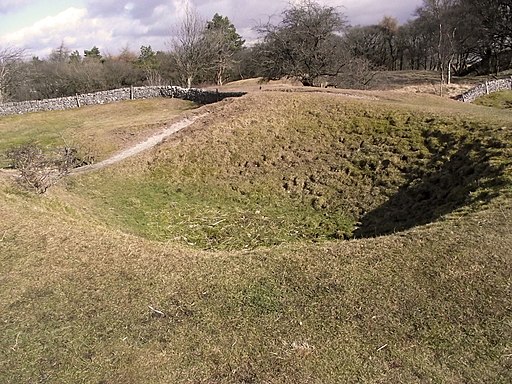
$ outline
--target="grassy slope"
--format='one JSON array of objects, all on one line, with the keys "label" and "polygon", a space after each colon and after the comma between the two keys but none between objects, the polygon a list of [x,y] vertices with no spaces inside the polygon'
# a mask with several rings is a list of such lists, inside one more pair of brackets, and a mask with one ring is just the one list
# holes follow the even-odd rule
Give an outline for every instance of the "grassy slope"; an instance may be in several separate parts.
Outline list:
[{"label": "grassy slope", "polygon": [[[507,164],[502,161],[505,133],[497,120],[490,127],[476,120],[468,120],[455,116],[412,109],[394,101],[356,100],[317,94],[277,94],[267,93],[224,104],[211,119],[171,140],[143,164],[150,164],[138,173],[130,172],[134,165],[120,167],[70,182],[69,189],[96,202],[93,208],[104,221],[152,239],[163,240],[171,239],[209,249],[239,249],[303,239],[319,240],[386,233],[431,221],[455,209],[489,198],[494,194]],[[364,228],[353,231],[364,212],[375,212],[362,221]],[[389,209],[382,212],[375,210],[391,197]],[[416,179],[421,182],[409,188]]]},{"label": "grassy slope", "polygon": [[[176,180],[166,164],[176,165],[180,147],[189,150],[189,140],[221,147],[217,140],[231,131],[225,122],[234,118],[232,104],[225,103],[213,120],[168,142],[156,156],[149,154],[97,174],[82,177],[47,196],[28,196],[0,178],[0,324],[0,381],[9,383],[28,382],[222,383],[453,382],[511,382],[511,301],[512,207],[510,196],[499,187],[500,195],[478,210],[460,210],[449,219],[384,237],[347,241],[297,242],[247,251],[203,252],[170,242],[163,244],[120,232],[108,214],[99,218],[94,210],[100,199],[79,193],[81,184],[95,187],[90,193],[100,196],[108,191],[100,183],[116,185],[115,173],[141,181],[143,176],[160,183]],[[419,114],[436,112],[450,120],[460,113],[489,121],[488,135],[503,140],[508,131],[494,128],[511,123],[506,114],[485,115],[487,108],[454,105],[419,107],[436,99],[408,98],[409,106],[400,107],[400,117],[409,109]],[[279,117],[258,118],[253,126],[280,126]],[[233,125],[240,128],[251,112],[244,112]],[[388,102],[395,111],[398,96],[390,94]],[[509,164],[510,153],[504,152],[499,160]],[[343,105],[357,110],[358,105],[342,100]],[[185,169],[186,158],[177,166],[180,173]],[[246,146],[247,156],[252,156],[251,148]],[[104,200],[114,203],[107,193]],[[150,310],[149,305],[166,315]]]},{"label": "grassy slope", "polygon": [[501,91],[497,92],[484,96],[480,97],[479,99],[475,100],[475,104],[496,108],[504,109],[508,109],[508,110],[512,109],[512,91]]},{"label": "grassy slope", "polygon": [[159,128],[171,118],[185,111],[196,107],[193,103],[175,99],[159,99],[132,102],[128,102],[99,106],[87,106],[78,110],[56,111],[4,117],[0,117],[0,153],[11,147],[34,141],[43,146],[75,146],[83,153],[92,156],[97,160],[101,160],[121,148],[140,141],[145,135]]}]

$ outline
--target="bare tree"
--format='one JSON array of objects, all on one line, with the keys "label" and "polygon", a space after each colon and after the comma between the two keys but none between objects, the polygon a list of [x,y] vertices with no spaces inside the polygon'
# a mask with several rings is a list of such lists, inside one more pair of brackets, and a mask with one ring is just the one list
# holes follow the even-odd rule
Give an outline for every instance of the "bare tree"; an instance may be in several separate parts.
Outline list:
[{"label": "bare tree", "polygon": [[396,70],[397,58],[397,37],[399,29],[399,25],[397,20],[393,17],[385,16],[378,25],[385,43],[386,49],[386,65],[388,69],[392,70]]},{"label": "bare tree", "polygon": [[160,64],[158,58],[156,54],[153,50],[151,46],[141,46],[139,56],[137,60],[137,66],[141,68],[144,74],[145,78],[145,83],[150,86],[155,86],[163,84],[163,79],[159,69]]},{"label": "bare tree", "polygon": [[423,18],[430,27],[432,35],[436,37],[437,42],[435,50],[437,57],[437,68],[440,73],[441,79],[441,95],[443,84],[451,83],[451,69],[455,55],[454,42],[457,31],[457,18],[452,16],[455,10],[456,0],[424,0],[423,6],[417,9],[417,13],[420,18]]},{"label": "bare tree", "polygon": [[16,71],[16,67],[22,62],[24,54],[24,50],[10,47],[0,48],[0,103],[7,101],[9,93],[9,89],[12,85],[12,80],[14,79],[14,75]]},{"label": "bare tree", "polygon": [[184,18],[174,31],[173,36],[170,42],[171,56],[173,61],[179,72],[182,83],[190,88],[195,79],[206,72],[211,65],[211,61],[212,51],[205,36],[206,21],[201,18],[196,11],[187,6]]},{"label": "bare tree", "polygon": [[505,52],[505,59],[508,51],[512,50],[512,0],[459,0],[466,17],[472,17],[473,21],[471,24],[472,32],[477,38],[475,46],[479,52],[483,62],[487,62],[487,71],[497,73],[510,67],[510,60],[500,63],[500,56]]},{"label": "bare tree", "polygon": [[346,48],[354,57],[363,58],[372,63],[374,67],[391,69],[387,66],[390,61],[386,43],[384,38],[382,28],[378,25],[371,25],[369,26],[362,26],[352,27],[344,34],[343,38]]},{"label": "bare tree", "polygon": [[363,57],[348,57],[346,60],[347,64],[334,81],[336,85],[344,88],[367,89],[370,84],[373,80],[378,72],[369,60]]},{"label": "bare tree", "polygon": [[70,147],[65,147],[46,152],[38,145],[34,143],[29,143],[9,149],[6,153],[6,157],[10,162],[12,167],[16,169],[19,173],[18,181],[21,186],[37,193],[43,193],[60,179],[69,173],[72,168],[88,164],[87,162],[79,158],[77,149]]},{"label": "bare tree", "polygon": [[335,7],[323,6],[312,0],[303,0],[284,11],[282,21],[276,25],[270,22],[257,28],[258,32],[263,35],[263,41],[258,47],[259,54],[261,59],[260,65],[268,78],[287,76],[295,77],[305,85],[310,86],[317,84],[319,77],[336,77],[347,63],[340,59],[340,49],[343,49],[343,41],[339,34],[345,27],[346,23],[343,15]]},{"label": "bare tree", "polygon": [[66,63],[69,59],[70,55],[70,51],[68,47],[66,46],[65,46],[64,42],[61,42],[61,44],[58,48],[54,49],[53,49],[48,58],[48,61],[55,63]]}]

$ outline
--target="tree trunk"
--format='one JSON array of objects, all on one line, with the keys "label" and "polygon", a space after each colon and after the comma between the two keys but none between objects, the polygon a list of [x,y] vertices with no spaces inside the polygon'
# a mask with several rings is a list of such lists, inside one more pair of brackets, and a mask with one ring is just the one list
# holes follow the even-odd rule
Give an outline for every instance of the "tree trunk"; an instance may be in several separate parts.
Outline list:
[{"label": "tree trunk", "polygon": [[451,84],[451,70],[453,58],[450,58],[450,59],[447,66],[447,84]]},{"label": "tree trunk", "polygon": [[313,81],[312,81],[308,78],[302,78],[301,81],[302,85],[305,86],[309,87],[313,87],[314,85]]},{"label": "tree trunk", "polygon": [[223,64],[220,64],[216,75],[216,82],[218,86],[222,86],[223,84],[223,80],[224,74],[223,76],[224,71],[224,67]]}]

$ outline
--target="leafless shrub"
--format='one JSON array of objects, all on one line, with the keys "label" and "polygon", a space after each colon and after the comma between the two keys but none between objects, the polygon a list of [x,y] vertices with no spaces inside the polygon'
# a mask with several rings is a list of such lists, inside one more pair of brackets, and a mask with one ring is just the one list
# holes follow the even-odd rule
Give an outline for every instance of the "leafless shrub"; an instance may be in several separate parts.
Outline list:
[{"label": "leafless shrub", "polygon": [[33,191],[37,193],[43,193],[71,170],[86,163],[78,157],[78,152],[76,148],[68,147],[59,148],[51,151],[45,151],[37,144],[33,143],[29,143],[9,149],[5,154],[10,163],[12,168],[16,169],[19,173],[18,182],[25,188]]},{"label": "leafless shrub", "polygon": [[360,57],[352,57],[347,63],[346,67],[342,70],[334,82],[340,87],[344,88],[367,89],[379,70],[367,59]]}]

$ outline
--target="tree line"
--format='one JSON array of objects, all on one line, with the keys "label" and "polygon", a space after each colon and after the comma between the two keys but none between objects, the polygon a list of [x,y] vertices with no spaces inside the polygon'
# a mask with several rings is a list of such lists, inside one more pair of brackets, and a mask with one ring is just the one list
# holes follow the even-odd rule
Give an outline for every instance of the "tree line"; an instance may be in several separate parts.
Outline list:
[{"label": "tree line", "polygon": [[279,21],[262,24],[255,27],[260,37],[257,43],[248,46],[227,17],[217,14],[209,21],[204,20],[193,10],[189,9],[179,24],[174,27],[167,51],[154,51],[151,46],[142,46],[137,53],[124,48],[118,55],[103,55],[97,47],[81,52],[71,50],[63,44],[53,50],[47,58],[41,59],[37,57],[27,60],[24,51],[9,47],[0,48],[0,101],[39,99],[57,97],[128,86],[176,84],[188,87],[207,84],[223,85],[227,81],[255,77],[278,79],[284,76],[293,77],[309,87],[330,84],[342,87],[367,87],[377,71],[414,70],[438,70],[442,82],[449,83],[454,75],[497,73],[512,66],[512,0],[427,0],[416,10],[415,17],[402,25],[394,17],[386,16],[376,25],[350,26],[340,8],[322,5],[313,0],[303,0],[284,9]]},{"label": "tree line", "polygon": [[385,16],[380,23],[376,25],[351,28],[347,33],[346,40],[352,53],[365,58],[374,66],[388,70],[432,70],[439,71],[444,82],[450,82],[450,75],[463,76],[470,74],[481,74],[498,73],[512,66],[512,0],[424,0],[423,5],[416,10],[416,17],[403,25],[399,25],[395,19]]}]

